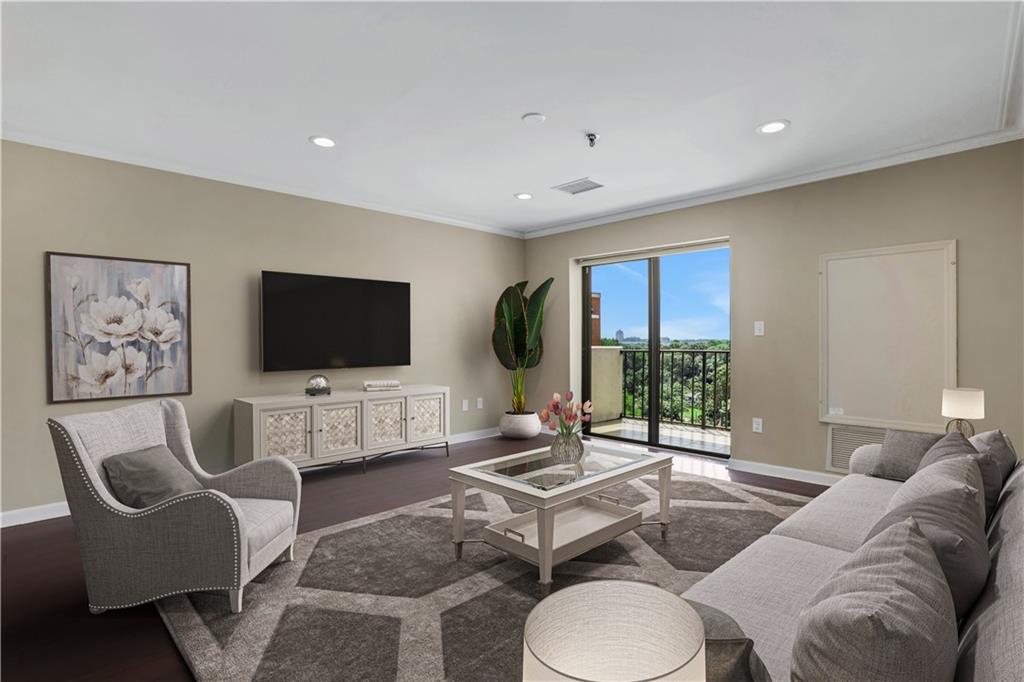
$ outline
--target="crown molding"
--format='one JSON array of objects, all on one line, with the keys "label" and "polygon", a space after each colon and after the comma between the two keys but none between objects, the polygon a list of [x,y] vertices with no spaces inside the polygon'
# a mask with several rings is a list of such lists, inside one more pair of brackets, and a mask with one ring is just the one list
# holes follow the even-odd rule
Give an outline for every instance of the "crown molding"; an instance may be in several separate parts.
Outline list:
[{"label": "crown molding", "polygon": [[740,186],[648,205],[629,210],[596,216],[580,221],[554,224],[527,231],[525,239],[533,239],[637,218],[710,203],[722,201],[883,168],[993,145],[1024,138],[1024,129],[1018,127],[937,145],[897,153],[892,155],[790,176],[780,179]]},{"label": "crown molding", "polygon": [[521,239],[524,235],[524,231],[489,226],[470,221],[402,208],[351,199],[347,197],[332,197],[281,183],[230,173],[224,173],[173,161],[149,159],[134,155],[117,153],[91,146],[61,140],[4,124],[0,138],[11,141],[115,162],[251,188],[280,193],[378,212]]}]

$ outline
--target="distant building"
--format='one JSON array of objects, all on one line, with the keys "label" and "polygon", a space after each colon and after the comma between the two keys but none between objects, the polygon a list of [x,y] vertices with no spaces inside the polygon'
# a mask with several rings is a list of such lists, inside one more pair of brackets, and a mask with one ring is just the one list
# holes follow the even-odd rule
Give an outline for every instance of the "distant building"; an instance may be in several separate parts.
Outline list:
[{"label": "distant building", "polygon": [[665,346],[671,343],[671,339],[667,337],[661,337],[660,339],[661,345]]},{"label": "distant building", "polygon": [[616,340],[620,343],[624,340],[625,336],[623,330],[620,329],[615,332],[615,336]]}]

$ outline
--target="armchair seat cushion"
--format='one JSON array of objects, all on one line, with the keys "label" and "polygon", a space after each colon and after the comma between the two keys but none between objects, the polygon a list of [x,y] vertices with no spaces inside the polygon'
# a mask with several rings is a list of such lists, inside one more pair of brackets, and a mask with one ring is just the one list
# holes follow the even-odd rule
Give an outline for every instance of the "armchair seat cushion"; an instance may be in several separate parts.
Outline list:
[{"label": "armchair seat cushion", "polygon": [[290,501],[284,500],[257,498],[233,498],[238,505],[245,519],[249,557],[253,556],[284,532],[290,529],[293,523],[293,507]]}]

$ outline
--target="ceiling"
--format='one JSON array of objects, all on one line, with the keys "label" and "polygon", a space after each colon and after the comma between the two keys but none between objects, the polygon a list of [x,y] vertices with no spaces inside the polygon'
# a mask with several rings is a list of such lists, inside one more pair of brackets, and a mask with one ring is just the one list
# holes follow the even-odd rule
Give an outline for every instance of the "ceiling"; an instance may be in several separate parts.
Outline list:
[{"label": "ceiling", "polygon": [[[1022,137],[1020,3],[548,3],[379,3],[351,4],[117,3],[3,3],[3,136],[8,139],[468,227],[533,237]],[[572,197],[549,188],[587,175],[606,187]],[[793,125],[777,135],[758,134],[757,124],[781,117]],[[309,144],[310,135],[327,135],[338,143],[331,150]],[[548,117],[542,125],[526,125],[520,115],[536,111]],[[596,148],[586,145],[585,131],[601,134]],[[528,202],[512,197],[519,191],[534,195]]]}]

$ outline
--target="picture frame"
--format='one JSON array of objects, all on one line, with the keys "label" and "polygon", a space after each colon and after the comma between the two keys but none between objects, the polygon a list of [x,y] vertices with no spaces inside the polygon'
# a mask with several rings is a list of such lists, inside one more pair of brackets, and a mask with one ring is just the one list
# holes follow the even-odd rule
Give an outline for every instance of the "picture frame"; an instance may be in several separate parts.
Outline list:
[{"label": "picture frame", "polygon": [[183,395],[192,394],[191,272],[189,263],[47,251],[45,257],[46,337],[48,404]]}]

